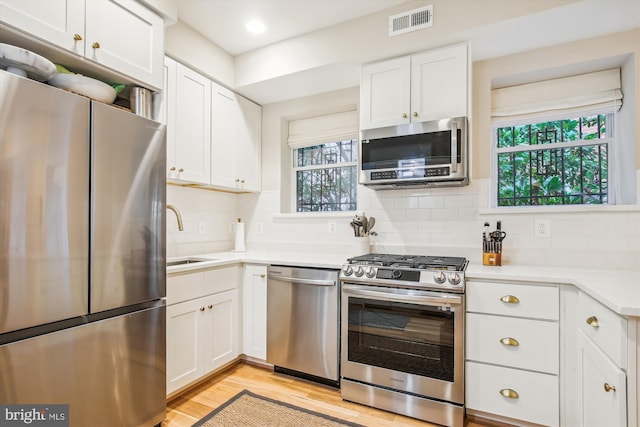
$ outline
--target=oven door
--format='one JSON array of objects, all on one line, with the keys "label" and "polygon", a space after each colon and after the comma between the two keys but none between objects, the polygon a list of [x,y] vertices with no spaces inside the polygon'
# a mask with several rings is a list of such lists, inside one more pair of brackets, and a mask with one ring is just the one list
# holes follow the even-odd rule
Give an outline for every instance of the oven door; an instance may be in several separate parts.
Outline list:
[{"label": "oven door", "polygon": [[342,377],[353,380],[432,398],[464,404],[464,295],[360,285],[344,283],[342,289],[341,363]]}]

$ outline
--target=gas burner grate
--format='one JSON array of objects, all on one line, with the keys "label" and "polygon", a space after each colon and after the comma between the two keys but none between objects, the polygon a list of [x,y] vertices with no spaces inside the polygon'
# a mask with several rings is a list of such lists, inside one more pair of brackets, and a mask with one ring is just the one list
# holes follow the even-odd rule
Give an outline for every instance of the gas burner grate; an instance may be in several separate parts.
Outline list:
[{"label": "gas burner grate", "polygon": [[427,256],[413,255],[386,254],[371,253],[350,258],[346,261],[350,264],[407,268],[437,270],[464,271],[467,264],[466,258],[460,257]]}]

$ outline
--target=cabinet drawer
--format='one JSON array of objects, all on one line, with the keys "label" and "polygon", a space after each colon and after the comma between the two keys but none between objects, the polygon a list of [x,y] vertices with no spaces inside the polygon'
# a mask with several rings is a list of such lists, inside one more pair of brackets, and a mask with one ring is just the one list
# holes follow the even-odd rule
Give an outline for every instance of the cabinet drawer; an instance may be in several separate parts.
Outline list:
[{"label": "cabinet drawer", "polygon": [[627,369],[627,320],[607,308],[583,292],[579,292],[577,317],[578,326],[585,334],[589,338],[619,367],[623,369]]},{"label": "cabinet drawer", "polygon": [[201,297],[207,293],[204,290],[204,274],[201,272],[195,272],[193,273],[185,274],[167,277],[166,294],[166,301],[167,305],[171,305],[177,303]]},{"label": "cabinet drawer", "polygon": [[549,320],[559,320],[559,291],[557,286],[542,286],[507,283],[493,283],[472,281],[467,284],[467,312],[473,312],[533,318]]},{"label": "cabinet drawer", "polygon": [[[558,377],[553,375],[535,373],[508,368],[499,367],[472,362],[466,362],[466,404],[467,408],[530,422],[551,426],[559,426],[559,390]],[[508,398],[501,394],[502,389],[506,395],[510,389],[518,394]]]},{"label": "cabinet drawer", "polygon": [[504,317],[469,313],[466,317],[466,349],[467,359],[475,361],[484,362],[516,368],[520,368],[552,374],[559,374],[559,331],[557,322]]}]

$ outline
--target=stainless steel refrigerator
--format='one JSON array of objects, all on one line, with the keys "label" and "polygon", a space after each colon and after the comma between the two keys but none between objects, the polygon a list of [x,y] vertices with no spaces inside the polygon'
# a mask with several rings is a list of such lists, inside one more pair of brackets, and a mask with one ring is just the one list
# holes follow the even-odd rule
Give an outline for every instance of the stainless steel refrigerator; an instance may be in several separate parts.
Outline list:
[{"label": "stainless steel refrigerator", "polygon": [[47,85],[0,71],[0,404],[68,404],[70,426],[145,426],[159,424],[164,419],[166,406],[165,284],[166,144],[164,125]]}]

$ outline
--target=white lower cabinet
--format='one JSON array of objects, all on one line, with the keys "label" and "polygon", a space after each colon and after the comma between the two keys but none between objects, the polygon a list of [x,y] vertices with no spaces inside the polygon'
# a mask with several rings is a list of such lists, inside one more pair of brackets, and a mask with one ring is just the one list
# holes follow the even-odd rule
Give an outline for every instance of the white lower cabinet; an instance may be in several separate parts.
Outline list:
[{"label": "white lower cabinet", "polygon": [[267,304],[266,300],[267,286],[267,267],[263,265],[245,265],[244,269],[243,290],[243,352],[246,356],[257,359],[266,360],[266,339],[267,331],[266,320],[267,316],[266,314]]},{"label": "white lower cabinet", "polygon": [[466,362],[467,393],[466,402],[467,409],[475,409],[490,414],[495,414],[513,419],[549,426],[557,426],[559,410],[559,385],[557,376],[474,362]]},{"label": "white lower cabinet", "polygon": [[582,427],[627,426],[627,415],[626,374],[607,357],[580,329],[578,333],[579,357],[578,368],[580,372],[581,386],[580,390]]},{"label": "white lower cabinet", "polygon": [[234,360],[240,355],[241,333],[241,306],[239,293],[240,275],[241,268],[237,266],[190,273],[167,278],[167,396]]},{"label": "white lower cabinet", "polygon": [[531,284],[479,282],[470,281],[467,286],[466,345],[466,407],[468,412],[483,416],[496,417],[499,421],[532,423],[558,427],[560,418],[559,387],[560,345],[559,322],[559,291],[557,286]]}]

